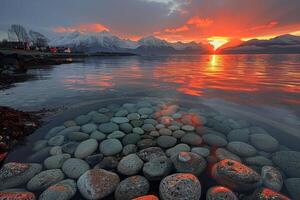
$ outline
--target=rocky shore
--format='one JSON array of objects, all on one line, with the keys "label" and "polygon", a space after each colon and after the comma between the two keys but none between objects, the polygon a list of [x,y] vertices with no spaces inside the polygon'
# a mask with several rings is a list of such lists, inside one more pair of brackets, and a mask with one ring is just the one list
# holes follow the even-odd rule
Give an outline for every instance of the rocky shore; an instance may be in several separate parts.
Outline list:
[{"label": "rocky shore", "polygon": [[300,185],[300,153],[280,144],[272,135],[262,128],[255,126],[248,122],[229,118],[218,113],[203,109],[191,109],[178,106],[169,102],[155,101],[140,101],[135,103],[113,104],[74,118],[50,130],[45,134],[44,139],[35,142],[32,148],[32,154],[28,159],[28,163],[11,162],[4,165],[0,171],[0,199],[59,199],[63,200],[72,199],[110,199],[123,200],[130,199],[143,200],[156,199],[169,200],[180,199],[197,200],[201,199],[214,200],[222,199],[227,200],[243,199],[248,200],[277,200],[300,199],[300,195],[298,189]]},{"label": "rocky shore", "polygon": [[4,159],[7,153],[16,142],[20,140],[34,132],[39,126],[41,123],[40,118],[35,114],[34,113],[18,111],[7,107],[1,107],[0,105],[0,162]]}]

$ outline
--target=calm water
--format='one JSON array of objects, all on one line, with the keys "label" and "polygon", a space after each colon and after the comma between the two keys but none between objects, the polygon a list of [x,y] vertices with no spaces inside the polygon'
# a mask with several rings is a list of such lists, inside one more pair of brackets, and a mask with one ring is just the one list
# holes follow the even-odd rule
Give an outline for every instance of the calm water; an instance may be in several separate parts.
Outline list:
[{"label": "calm water", "polygon": [[13,88],[0,92],[0,104],[28,110],[53,107],[66,106],[70,108],[88,102],[113,98],[136,97],[148,97],[169,98],[180,101],[186,100],[203,104],[226,113],[248,118],[283,129],[288,132],[300,135],[298,131],[300,127],[300,55],[203,55],[201,56],[140,57],[100,58],[87,59],[83,62],[56,66],[45,69],[33,69],[28,72],[35,75],[37,79],[18,84]]}]

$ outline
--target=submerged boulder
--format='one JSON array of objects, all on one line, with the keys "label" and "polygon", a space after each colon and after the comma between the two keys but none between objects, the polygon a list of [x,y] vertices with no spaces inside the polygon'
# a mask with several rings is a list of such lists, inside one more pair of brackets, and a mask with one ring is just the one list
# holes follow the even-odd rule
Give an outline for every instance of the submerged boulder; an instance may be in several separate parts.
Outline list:
[{"label": "submerged boulder", "polygon": [[76,183],[74,180],[70,179],[66,179],[53,185],[49,187],[39,196],[39,200],[68,200],[72,198],[76,193],[77,189]]},{"label": "submerged boulder", "polygon": [[162,200],[187,199],[190,200],[199,200],[201,196],[201,185],[197,177],[192,174],[186,173],[176,173],[178,174],[173,174],[166,177],[160,182],[159,189],[159,193]]},{"label": "submerged boulder", "polygon": [[249,191],[254,189],[258,187],[261,183],[261,176],[253,170],[250,168],[238,162],[233,160],[225,159],[215,164],[212,169],[212,176],[218,183],[236,191]]},{"label": "submerged boulder", "polygon": [[295,177],[300,178],[300,152],[292,151],[279,151],[275,153],[274,153],[272,157],[272,159],[273,163],[280,167],[280,169],[284,171],[289,177]]},{"label": "submerged boulder", "polygon": [[217,186],[210,188],[207,192],[206,196],[206,200],[238,200],[238,199],[234,193],[229,189],[225,187],[221,186]]}]

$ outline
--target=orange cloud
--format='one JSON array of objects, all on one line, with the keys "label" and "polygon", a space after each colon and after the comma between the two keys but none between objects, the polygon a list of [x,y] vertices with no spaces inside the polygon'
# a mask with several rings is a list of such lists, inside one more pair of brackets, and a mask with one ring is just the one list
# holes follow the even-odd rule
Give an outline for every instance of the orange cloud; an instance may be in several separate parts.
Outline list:
[{"label": "orange cloud", "polygon": [[164,31],[168,33],[175,33],[187,31],[189,30],[189,27],[185,25],[178,28],[172,29],[165,29]]},{"label": "orange cloud", "polygon": [[250,28],[251,31],[254,31],[266,29],[270,29],[278,25],[280,23],[277,21],[272,21],[266,24],[261,25]]},{"label": "orange cloud", "polygon": [[200,17],[196,16],[195,16],[191,18],[187,21],[188,26],[189,25],[193,25],[197,27],[205,27],[210,26],[213,22],[214,21],[208,18],[205,18],[201,19]]},{"label": "orange cloud", "polygon": [[109,29],[105,26],[99,23],[88,23],[84,24],[78,24],[78,25],[63,27],[65,26],[56,27],[52,30],[55,32],[61,33],[72,32],[76,31],[86,33],[94,33],[104,31],[109,31]]}]

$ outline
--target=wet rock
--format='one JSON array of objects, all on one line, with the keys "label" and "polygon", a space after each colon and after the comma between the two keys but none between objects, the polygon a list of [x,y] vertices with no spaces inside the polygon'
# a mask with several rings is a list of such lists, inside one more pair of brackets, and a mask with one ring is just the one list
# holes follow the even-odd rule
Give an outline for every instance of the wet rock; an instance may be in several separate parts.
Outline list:
[{"label": "wet rock", "polygon": [[68,200],[72,198],[76,193],[77,189],[76,183],[74,180],[70,179],[66,179],[53,185],[49,187],[39,196],[39,200]]},{"label": "wet rock", "polygon": [[137,153],[137,154],[142,160],[146,162],[150,161],[155,158],[161,157],[165,157],[166,155],[162,149],[158,147],[149,147],[151,148],[147,148],[142,150]]},{"label": "wet rock", "polygon": [[156,127],[156,129],[160,129],[165,128],[165,125],[163,124],[158,124],[154,127]]},{"label": "wet rock", "polygon": [[133,127],[140,127],[144,124],[142,119],[138,119],[140,120],[131,120],[131,123]]},{"label": "wet rock", "polygon": [[[63,126],[56,126],[58,127],[53,127],[45,136],[44,138],[48,140],[49,139],[52,137],[56,136],[56,135],[67,127]],[[80,130],[80,127],[79,128]]]},{"label": "wet rock", "polygon": [[49,170],[43,171],[36,175],[27,183],[27,187],[30,191],[34,191],[43,190],[52,185],[64,179],[64,175],[63,172],[59,169],[53,169]]},{"label": "wet rock", "polygon": [[77,117],[76,117],[74,121],[76,122],[76,124],[80,125],[80,126],[84,124],[86,124],[91,120],[91,116],[87,115],[81,115]]},{"label": "wet rock", "polygon": [[102,132],[106,134],[113,133],[111,132],[119,130],[119,126],[117,124],[110,122],[106,123],[104,123],[99,125],[99,127],[98,127],[100,132]]},{"label": "wet rock", "polygon": [[173,132],[172,135],[174,137],[178,139],[182,138],[185,134],[185,132],[181,130],[177,130]]},{"label": "wet rock", "polygon": [[299,199],[300,199],[300,189],[299,191],[300,185],[300,178],[289,178],[284,181],[286,182],[284,182],[288,192],[291,197],[296,200]]},{"label": "wet rock", "polygon": [[65,136],[72,132],[76,132],[80,131],[80,126],[71,126],[73,127],[69,127],[64,129],[57,133],[57,135],[60,135]]},{"label": "wet rock", "polygon": [[119,173],[129,176],[137,174],[141,171],[142,168],[144,163],[143,162],[136,154],[129,154],[121,159],[119,163],[117,168]]},{"label": "wet rock", "polygon": [[56,155],[48,157],[44,162],[44,165],[46,169],[57,169],[61,168],[64,162],[71,157],[70,154],[58,154],[60,155]]},{"label": "wet rock", "polygon": [[69,158],[71,159],[66,160],[63,165],[62,168],[63,172],[70,178],[75,179],[79,178],[82,174],[89,170],[90,168],[88,164],[88,163],[83,160],[74,158]]},{"label": "wet rock", "polygon": [[144,195],[146,196],[142,196],[132,199],[135,200],[159,200],[158,197],[157,197],[153,195]]},{"label": "wet rock", "polygon": [[117,117],[124,117],[128,115],[128,111],[126,109],[122,109],[118,111],[115,113],[116,118]]},{"label": "wet rock", "polygon": [[51,156],[52,155],[57,155],[62,154],[62,147],[60,146],[55,146],[51,148],[49,152]]},{"label": "wet rock", "polygon": [[90,136],[90,138],[95,139],[98,141],[101,141],[105,139],[106,137],[107,136],[103,133],[98,131],[96,131],[92,132],[92,134]]},{"label": "wet rock", "polygon": [[195,127],[190,125],[185,125],[180,128],[184,131],[191,132],[195,130]]},{"label": "wet rock", "polygon": [[148,132],[155,131],[156,130],[154,126],[151,124],[145,124],[141,127],[144,131]]},{"label": "wet rock", "polygon": [[129,122],[128,118],[124,117],[114,117],[110,120],[113,122],[117,124],[129,123],[127,122]]},{"label": "wet rock", "polygon": [[151,181],[156,180],[160,180],[166,176],[169,175],[172,169],[172,163],[170,159],[164,156],[162,157],[157,157],[152,159],[148,162],[144,164],[143,168],[143,172],[146,178]]},{"label": "wet rock", "polygon": [[77,147],[74,154],[76,158],[80,158],[81,159],[86,157],[94,153],[96,150],[98,146],[98,144],[97,140],[93,139],[89,139],[87,140],[86,140],[80,143]]},{"label": "wet rock", "polygon": [[174,146],[175,144],[176,146],[177,140],[177,139],[171,136],[161,136],[157,138],[157,143],[160,147],[165,148],[169,148]]},{"label": "wet rock", "polygon": [[190,173],[195,175],[198,176],[204,171],[207,165],[206,160],[201,156],[195,153],[189,152],[180,152],[180,153],[171,157],[171,159],[175,168],[177,172],[186,173]]},{"label": "wet rock", "polygon": [[127,115],[127,118],[130,120],[139,120],[140,118],[140,114],[136,113],[131,113]]},{"label": "wet rock", "polygon": [[126,155],[125,156],[130,154],[138,152],[137,151],[137,146],[133,144],[129,144],[125,146],[124,147],[122,151],[122,155]]},{"label": "wet rock", "polygon": [[281,191],[283,183],[283,179],[281,173],[275,168],[271,166],[263,166],[261,170],[261,176],[263,181],[263,185],[266,187],[278,192]]},{"label": "wet rock", "polygon": [[92,200],[93,199],[101,199],[109,195],[114,192],[118,185],[120,181],[120,179],[118,175],[112,172],[107,171],[102,169],[93,169],[86,172],[78,179],[77,184],[79,190],[81,194],[84,198]]},{"label": "wet rock", "polygon": [[142,137],[138,134],[131,133],[133,134],[127,134],[122,140],[123,145],[125,146],[129,144],[136,144],[141,138]]},{"label": "wet rock", "polygon": [[227,139],[229,142],[236,141],[243,142],[247,143],[249,139],[249,137],[250,131],[247,129],[235,129],[237,130],[233,130],[227,135]]},{"label": "wet rock", "polygon": [[175,131],[180,129],[180,127],[176,125],[172,125],[167,128],[171,130],[171,131]]},{"label": "wet rock", "polygon": [[173,157],[171,156],[176,155],[181,152],[188,152],[190,151],[190,147],[186,144],[177,144],[177,145],[171,148],[166,150],[166,154],[170,157]]},{"label": "wet rock", "polygon": [[35,142],[33,146],[32,151],[34,151],[35,152],[47,147],[48,141],[46,140],[40,140],[36,142]]},{"label": "wet rock", "polygon": [[92,121],[95,123],[99,124],[101,123],[105,123],[109,122],[109,119],[105,114],[99,113],[95,114],[94,114],[92,118]]},{"label": "wet rock", "polygon": [[103,154],[94,154],[96,155],[91,155],[86,157],[85,160],[89,165],[93,167],[97,164],[103,160],[104,156]]},{"label": "wet rock", "polygon": [[0,200],[35,200],[36,198],[34,194],[30,192],[24,191],[0,191]]},{"label": "wet rock", "polygon": [[279,144],[277,140],[276,139],[269,135],[263,134],[253,134],[251,135],[250,136],[250,141],[253,146],[260,150],[267,152],[274,152],[278,148]]},{"label": "wet rock", "polygon": [[69,142],[67,143],[62,146],[62,151],[65,153],[72,154],[70,155],[74,154],[74,153],[76,149],[79,144],[78,142]]},{"label": "wet rock", "polygon": [[131,124],[129,123],[122,123],[124,124],[120,124],[119,128],[120,126],[120,130],[121,130],[126,133],[127,133],[127,134],[132,132],[133,128]]},{"label": "wet rock", "polygon": [[205,157],[209,156],[210,152],[211,151],[207,148],[201,147],[195,147],[191,149],[191,152],[195,153],[201,156]]},{"label": "wet rock", "polygon": [[246,143],[242,142],[235,141],[237,142],[232,142],[228,143],[227,148],[228,150],[237,155],[243,157],[248,157],[255,156],[257,151],[256,150],[254,147]]},{"label": "wet rock", "polygon": [[258,188],[258,189],[254,191],[253,195],[248,199],[252,200],[289,200],[291,199],[287,197],[268,188]]},{"label": "wet rock", "polygon": [[202,138],[198,135],[194,133],[189,133],[185,134],[181,139],[181,142],[192,146],[200,146],[202,143]]},{"label": "wet rock", "polygon": [[192,200],[199,200],[201,196],[201,185],[197,177],[191,174],[179,173],[176,174],[173,174],[166,177],[160,182],[159,191],[160,196],[162,200],[187,199]]},{"label": "wet rock", "polygon": [[155,126],[159,123],[155,120],[153,119],[145,119],[144,122],[144,124],[153,124],[151,125]]},{"label": "wet rock", "polygon": [[148,107],[146,107],[138,109],[138,113],[141,115],[149,115],[153,113],[155,111],[153,109]]},{"label": "wet rock", "polygon": [[223,147],[227,145],[227,141],[223,138],[217,135],[213,134],[206,134],[202,136],[203,141],[207,144],[211,146],[219,147]]},{"label": "wet rock", "polygon": [[118,165],[119,161],[118,162],[117,158],[110,156],[106,157],[104,157],[103,160],[98,163],[94,168],[97,169],[104,169],[109,170],[116,169]]},{"label": "wet rock", "polygon": [[266,158],[262,156],[255,156],[253,157],[249,157],[244,159],[244,163],[246,163],[248,165],[262,166],[271,166],[273,165],[272,161],[267,158]]},{"label": "wet rock", "polygon": [[132,129],[132,132],[136,134],[143,135],[144,134],[144,130],[143,129],[139,127],[136,127]]},{"label": "wet rock", "polygon": [[48,145],[53,146],[59,146],[63,144],[64,142],[65,137],[62,135],[57,135],[59,136],[55,136],[49,139],[48,141]]},{"label": "wet rock", "polygon": [[146,195],[148,192],[150,188],[150,185],[147,179],[142,176],[138,176],[140,175],[136,176],[132,176],[121,181],[119,185],[117,187],[115,191],[115,199],[118,200],[131,200],[142,195]]},{"label": "wet rock", "polygon": [[269,135],[269,133],[267,131],[260,127],[249,127],[249,130],[251,134],[264,134]]},{"label": "wet rock", "polygon": [[26,183],[33,177],[37,174],[42,170],[42,166],[40,164],[28,163],[21,163],[11,162],[3,165],[3,166],[0,170],[0,189],[4,189],[16,187]]},{"label": "wet rock", "polygon": [[275,153],[274,153],[272,157],[272,159],[273,163],[280,167],[280,169],[284,171],[289,177],[295,177],[300,178],[300,152],[292,151],[279,151]]},{"label": "wet rock", "polygon": [[163,136],[171,136],[172,135],[172,131],[170,129],[166,128],[162,128],[160,129],[159,130],[159,134]]},{"label": "wet rock", "polygon": [[99,148],[101,153],[103,153],[105,156],[109,156],[117,154],[121,152],[122,151],[122,147],[123,147],[121,143],[118,139],[109,139],[102,141]]},{"label": "wet rock", "polygon": [[218,183],[236,191],[249,191],[259,186],[261,182],[261,176],[253,170],[250,168],[238,162],[233,160],[225,159],[215,164],[212,169],[212,176]]},{"label": "wet rock", "polygon": [[101,108],[97,111],[100,113],[108,113],[110,110],[108,108],[102,107],[104,108]]},{"label": "wet rock", "polygon": [[87,140],[90,136],[89,134],[81,132],[71,132],[73,133],[69,133],[67,136],[69,140],[74,141],[82,141]]},{"label": "wet rock", "polygon": [[47,147],[43,149],[34,153],[35,154],[30,155],[27,160],[29,161],[27,162],[35,162],[40,163],[44,161],[49,155],[49,154],[51,147]]},{"label": "wet rock", "polygon": [[67,127],[77,126],[76,122],[72,120],[67,120],[69,121],[64,122],[64,126]]},{"label": "wet rock", "polygon": [[238,199],[234,193],[229,189],[225,187],[220,186],[216,186],[211,188],[207,191],[206,198],[206,200],[238,200]]},{"label": "wet rock", "polygon": [[88,133],[88,134],[92,133],[92,132],[97,130],[97,125],[92,123],[88,123],[90,124],[86,124],[81,127],[81,129],[84,133]]},{"label": "wet rock", "polygon": [[153,140],[151,139],[144,139],[140,140],[137,144],[137,145],[139,149],[143,149],[155,146],[156,144],[157,143]]},{"label": "wet rock", "polygon": [[108,135],[107,138],[110,139],[118,139],[123,138],[126,134],[124,132],[120,131],[114,131],[114,132]]}]

